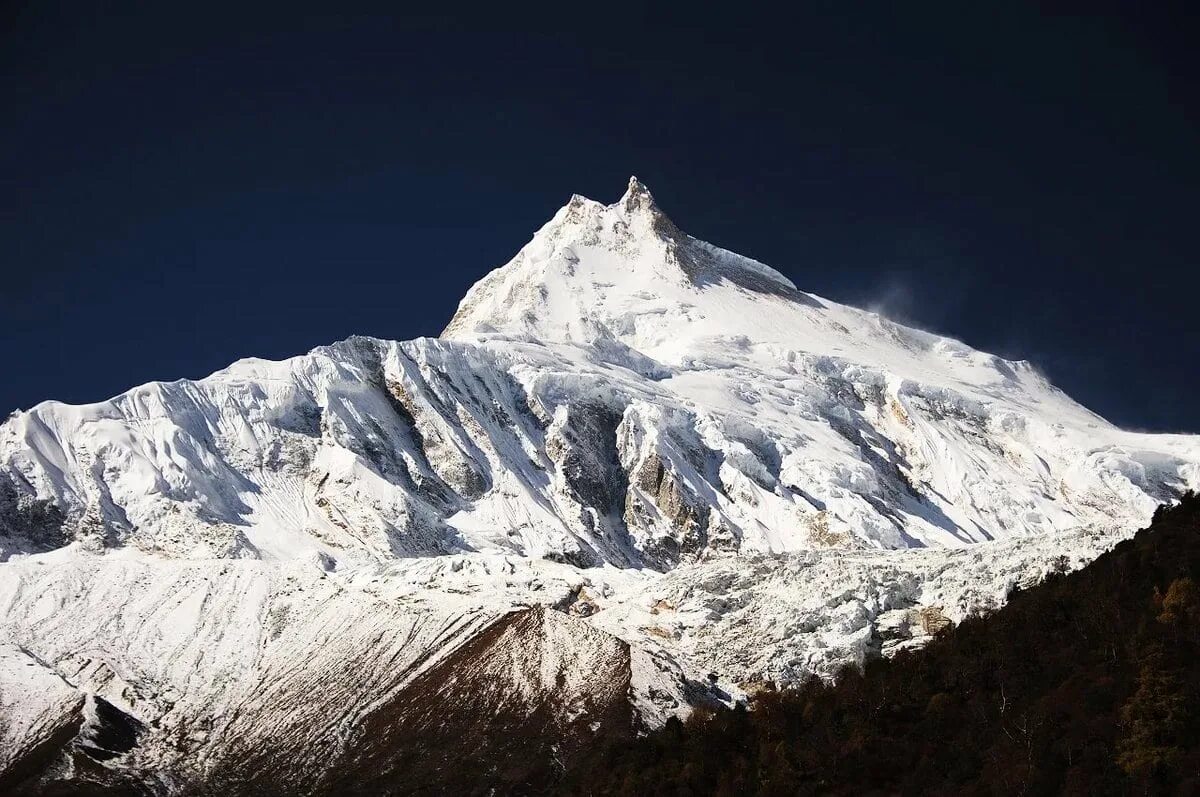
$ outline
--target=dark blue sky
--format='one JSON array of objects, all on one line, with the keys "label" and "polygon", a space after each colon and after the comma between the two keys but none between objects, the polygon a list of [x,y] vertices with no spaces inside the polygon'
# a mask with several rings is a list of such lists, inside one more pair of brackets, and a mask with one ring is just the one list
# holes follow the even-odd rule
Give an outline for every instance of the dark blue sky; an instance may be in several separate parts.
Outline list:
[{"label": "dark blue sky", "polygon": [[613,5],[560,6],[538,19],[404,17],[373,13],[262,13],[208,4],[192,16],[74,4],[27,3],[0,11],[0,346],[5,354],[0,413],[45,399],[96,401],[146,380],[200,377],[242,356],[284,357],[356,333],[398,338],[437,334],[470,284],[511,256],[572,192],[611,203],[636,172],[682,229],[773,265],[808,291],[867,306],[1008,357],[1033,359],[1066,391],[1115,422],[1140,428],[1198,431],[1200,144],[1194,49],[1197,31],[1183,16],[1160,10],[1093,16],[1056,15],[1008,4],[1004,11],[912,10],[912,3],[843,17],[832,3],[793,19],[662,9],[632,15]]}]

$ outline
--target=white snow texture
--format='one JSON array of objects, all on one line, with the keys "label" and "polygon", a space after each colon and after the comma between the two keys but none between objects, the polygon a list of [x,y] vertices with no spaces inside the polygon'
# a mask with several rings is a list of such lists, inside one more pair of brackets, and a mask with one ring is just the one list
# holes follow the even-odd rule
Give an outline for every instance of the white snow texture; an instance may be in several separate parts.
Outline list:
[{"label": "white snow texture", "polygon": [[[282,362],[245,359],[204,379],[142,385],[105,402],[75,407],[50,401],[9,417],[0,432],[0,769],[46,736],[48,726],[96,694],[155,729],[148,739],[104,766],[177,767],[199,777],[238,747],[273,739],[317,751],[342,744],[361,713],[508,611],[533,604],[559,608],[631,644],[634,675],[630,698],[648,726],[687,710],[688,685],[715,679],[733,697],[763,680],[787,682],[920,642],[932,616],[950,619],[998,605],[1012,586],[1083,565],[1146,522],[1155,507],[1200,484],[1200,438],[1121,431],[1065,396],[1025,361],[1009,361],[804,292],[768,266],[689,237],[663,215],[644,186],[635,180],[613,206],[574,196],[512,260],[472,287],[440,338],[397,342],[355,337]],[[557,662],[575,694],[593,665]]]}]

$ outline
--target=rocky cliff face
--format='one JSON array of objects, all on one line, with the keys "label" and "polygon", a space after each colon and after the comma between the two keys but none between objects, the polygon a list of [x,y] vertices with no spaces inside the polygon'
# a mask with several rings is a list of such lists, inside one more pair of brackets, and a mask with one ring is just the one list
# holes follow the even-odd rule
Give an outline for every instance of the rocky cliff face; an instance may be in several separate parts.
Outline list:
[{"label": "rocky cliff face", "polygon": [[[483,634],[514,611],[546,606],[559,644],[587,647],[596,628],[617,647],[605,661],[629,674],[623,711],[649,725],[756,680],[798,678],[922,636],[904,618],[936,610],[950,619],[1000,600],[1013,583],[1082,564],[1147,519],[1154,506],[1200,484],[1200,442],[1195,438],[1119,431],[1057,391],[1032,368],[808,294],[765,265],[689,237],[664,215],[643,185],[635,181],[613,206],[575,197],[512,259],[470,290],[441,338],[397,342],[356,337],[279,363],[245,359],[203,380],[146,384],[98,405],[41,404],[0,424],[0,700],[0,765],[49,757],[55,772],[169,772],[154,788],[169,791],[226,773],[252,751],[306,751],[305,767],[341,759],[387,703],[457,650],[477,651],[455,673],[488,673]],[[86,715],[97,705],[111,705],[139,729],[129,747],[100,760],[86,751]]]}]

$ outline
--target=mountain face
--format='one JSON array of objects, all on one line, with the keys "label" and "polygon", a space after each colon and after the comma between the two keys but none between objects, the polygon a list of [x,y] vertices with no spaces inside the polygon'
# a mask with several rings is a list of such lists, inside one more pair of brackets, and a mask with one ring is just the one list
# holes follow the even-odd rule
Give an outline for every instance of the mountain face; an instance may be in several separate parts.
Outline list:
[{"label": "mountain face", "polygon": [[[74,407],[50,401],[9,417],[0,431],[0,768],[49,782],[131,782],[163,794],[245,782],[246,772],[282,768],[290,791],[321,790],[331,762],[360,754],[399,774],[397,747],[488,716],[529,716],[565,737],[616,725],[654,727],[704,701],[729,701],[763,681],[791,681],[922,642],[932,627],[999,604],[1012,586],[1084,565],[1148,519],[1156,506],[1200,485],[1200,438],[1120,431],[1053,388],[1035,369],[802,292],[772,268],[689,237],[662,213],[644,186],[635,180],[613,206],[574,196],[512,260],[471,288],[440,338],[396,342],[357,337],[281,362],[245,359],[203,380],[145,384],[103,403]],[[480,679],[503,686],[481,704],[468,700]]]}]

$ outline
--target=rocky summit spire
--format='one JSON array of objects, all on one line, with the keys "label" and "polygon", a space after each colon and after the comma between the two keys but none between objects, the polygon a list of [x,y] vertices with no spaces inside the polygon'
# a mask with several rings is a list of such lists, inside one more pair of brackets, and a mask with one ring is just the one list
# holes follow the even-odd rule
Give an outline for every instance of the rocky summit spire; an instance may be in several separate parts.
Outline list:
[{"label": "rocky summit spire", "polygon": [[652,195],[647,186],[635,176],[631,176],[625,193],[619,201],[619,205],[625,209],[632,210],[638,208],[652,208],[657,209]]},{"label": "rocky summit spire", "polygon": [[635,176],[631,176],[629,180],[627,190],[618,202],[617,207],[623,216],[630,217],[642,215],[649,217],[651,228],[659,235],[665,238],[673,238],[681,235],[680,230],[662,211],[656,203],[649,189]]},{"label": "rocky summit spire", "polygon": [[617,204],[623,214],[630,215],[647,212],[654,216],[664,218],[666,217],[656,203],[649,189],[635,176],[631,176],[626,191]]}]

